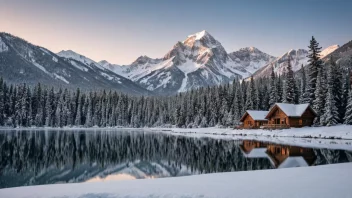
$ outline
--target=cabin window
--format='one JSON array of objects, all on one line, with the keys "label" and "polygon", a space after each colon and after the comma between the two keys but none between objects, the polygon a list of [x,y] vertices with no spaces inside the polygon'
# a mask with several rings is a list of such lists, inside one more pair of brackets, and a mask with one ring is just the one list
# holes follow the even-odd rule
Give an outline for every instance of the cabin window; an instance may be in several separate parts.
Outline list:
[{"label": "cabin window", "polygon": [[281,154],[284,155],[286,154],[286,149],[282,149],[282,150]]}]

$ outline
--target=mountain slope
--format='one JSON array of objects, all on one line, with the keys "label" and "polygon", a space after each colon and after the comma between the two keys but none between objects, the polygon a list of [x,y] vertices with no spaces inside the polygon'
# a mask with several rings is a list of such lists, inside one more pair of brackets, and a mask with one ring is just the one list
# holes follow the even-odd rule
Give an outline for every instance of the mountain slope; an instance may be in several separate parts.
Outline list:
[{"label": "mountain slope", "polygon": [[[271,62],[257,71],[253,75],[254,78],[261,77],[269,77],[271,73],[271,68],[274,67],[274,70],[277,75],[282,75],[287,67],[287,59],[289,54],[291,58],[292,71],[296,71],[300,70],[302,65],[305,66],[308,64],[308,60],[307,55],[308,55],[308,51],[304,49],[299,49],[297,50],[291,50],[275,60]],[[321,51],[320,55],[323,61],[325,61],[332,55],[336,56],[336,58],[343,57],[350,52],[344,52],[349,50],[345,46],[342,50],[339,45],[333,45],[328,47]],[[350,53],[352,56],[352,51]]]},{"label": "mountain slope", "polygon": [[95,89],[108,89],[137,94],[149,94],[149,92],[133,82],[102,67],[99,64],[95,65],[88,62],[83,64],[70,58],[63,58],[44,48],[30,44],[22,39],[6,33],[0,33],[0,75],[9,83],[26,83],[29,85],[33,85],[39,83],[52,86],[57,86],[75,89],[78,87],[88,90]]},{"label": "mountain slope", "polygon": [[352,40],[351,40],[334,51],[328,55],[323,58],[323,61],[327,61],[332,57],[342,66],[349,69],[352,69]]},{"label": "mountain slope", "polygon": [[253,74],[254,79],[255,78],[262,77],[266,77],[270,76],[272,67],[274,68],[274,72],[278,75],[282,75],[286,71],[288,58],[290,55],[292,68],[293,71],[297,71],[301,68],[302,64],[304,66],[308,63],[307,60],[308,62],[307,54],[308,56],[308,51],[303,49],[296,49],[298,50],[291,49],[291,50],[287,52],[273,61],[268,64],[257,71]]},{"label": "mountain slope", "polygon": [[243,69],[242,71],[246,71],[252,73],[252,74],[256,72],[259,69],[276,59],[276,57],[272,56],[261,51],[254,47],[249,47],[245,48],[241,48],[240,50],[233,52],[229,54],[230,58],[239,65],[242,65]]},{"label": "mountain slope", "polygon": [[336,50],[341,46],[338,45],[334,45],[330,46],[321,51],[320,56],[320,58],[323,58],[330,54]]},{"label": "mountain slope", "polygon": [[255,48],[244,48],[239,51],[228,54],[220,42],[216,40],[207,31],[203,31],[189,36],[182,42],[177,42],[169,52],[165,54],[163,58],[157,59],[153,59],[146,56],[142,56],[136,59],[131,65],[119,66],[111,64],[106,61],[102,61],[101,65],[112,70],[118,74],[137,82],[142,86],[149,90],[153,91],[160,94],[171,94],[201,87],[217,85],[229,82],[238,78],[245,78],[264,65],[275,58],[262,52]]}]

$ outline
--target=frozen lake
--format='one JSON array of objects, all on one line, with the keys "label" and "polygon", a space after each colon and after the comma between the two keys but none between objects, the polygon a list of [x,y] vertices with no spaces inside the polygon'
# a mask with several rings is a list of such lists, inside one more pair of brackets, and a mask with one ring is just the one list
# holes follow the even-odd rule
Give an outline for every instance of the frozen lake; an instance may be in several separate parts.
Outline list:
[{"label": "frozen lake", "polygon": [[253,170],[310,166],[347,162],[352,162],[352,152],[346,150],[318,148],[315,144],[314,148],[280,144],[273,142],[263,142],[251,140],[236,140],[221,138],[185,136],[138,130],[105,130],[100,130],[7,130],[0,131],[0,188],[61,183],[94,182],[101,182],[111,180],[123,180],[171,177],[221,172],[229,172]]}]

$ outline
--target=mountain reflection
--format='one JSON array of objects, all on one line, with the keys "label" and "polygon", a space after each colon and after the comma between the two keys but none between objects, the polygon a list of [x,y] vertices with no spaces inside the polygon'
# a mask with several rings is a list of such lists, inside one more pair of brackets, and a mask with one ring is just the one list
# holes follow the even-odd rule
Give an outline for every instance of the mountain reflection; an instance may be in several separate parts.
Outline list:
[{"label": "mountain reflection", "polygon": [[31,185],[93,181],[171,177],[196,174],[253,170],[325,164],[352,161],[350,152],[338,150],[304,148],[252,141],[244,141],[224,140],[208,138],[199,138],[138,131],[85,131],[81,130],[75,131],[52,130],[48,131],[12,131],[0,132],[0,188]]}]

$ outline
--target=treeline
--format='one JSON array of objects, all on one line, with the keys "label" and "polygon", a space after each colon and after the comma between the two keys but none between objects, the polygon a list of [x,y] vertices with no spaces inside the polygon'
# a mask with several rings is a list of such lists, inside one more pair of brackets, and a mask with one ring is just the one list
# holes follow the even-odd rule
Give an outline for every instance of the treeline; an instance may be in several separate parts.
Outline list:
[{"label": "treeline", "polygon": [[121,126],[128,127],[156,127],[160,126],[167,127],[174,125],[178,127],[203,127],[218,126],[231,127],[239,123],[240,118],[246,110],[267,110],[274,104],[278,102],[293,103],[310,103],[318,115],[315,121],[315,125],[334,125],[339,123],[352,124],[352,95],[350,77],[350,71],[345,68],[352,68],[352,60],[346,65],[340,65],[332,58],[326,64],[319,58],[320,48],[314,36],[310,42],[309,65],[303,68],[295,74],[292,70],[290,59],[288,56],[286,72],[280,76],[276,75],[273,68],[270,78],[259,78],[241,82],[237,80],[230,84],[196,89],[170,97],[156,97],[134,96],[110,91],[90,92],[72,91],[65,89],[56,90],[39,84],[32,88],[25,84],[19,85],[8,85],[0,79],[0,125],[16,127],[42,126],[53,127],[76,126],[90,127],[94,126],[105,127]]}]

